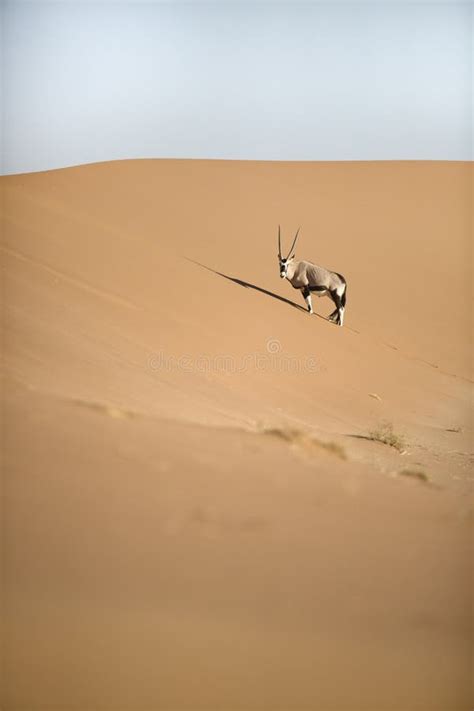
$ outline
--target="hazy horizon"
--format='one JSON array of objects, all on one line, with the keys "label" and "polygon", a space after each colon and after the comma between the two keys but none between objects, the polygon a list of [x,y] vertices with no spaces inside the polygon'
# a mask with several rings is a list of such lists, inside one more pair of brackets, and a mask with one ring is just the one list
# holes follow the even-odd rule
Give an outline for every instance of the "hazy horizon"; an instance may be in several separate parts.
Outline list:
[{"label": "hazy horizon", "polygon": [[2,5],[3,27],[2,174],[47,170],[86,163],[135,158],[313,161],[398,160],[472,160],[472,8],[469,3],[443,2],[261,3],[170,2],[7,2]]}]

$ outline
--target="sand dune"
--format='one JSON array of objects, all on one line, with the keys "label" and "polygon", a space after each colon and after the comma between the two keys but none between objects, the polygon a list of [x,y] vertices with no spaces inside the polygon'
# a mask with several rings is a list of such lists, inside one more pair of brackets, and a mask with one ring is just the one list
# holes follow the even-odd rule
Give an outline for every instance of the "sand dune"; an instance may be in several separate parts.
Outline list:
[{"label": "sand dune", "polygon": [[[470,550],[472,467],[471,275],[471,163],[272,163],[145,160],[108,163],[2,178],[4,294],[4,534],[5,666],[2,709],[190,709],[395,711],[471,709],[472,640]],[[287,245],[298,226],[302,226],[297,255],[343,273],[349,284],[345,327],[339,328],[325,320],[333,308],[327,299],[314,299],[317,315],[307,315],[301,295],[278,277],[276,230],[280,221]]]}]

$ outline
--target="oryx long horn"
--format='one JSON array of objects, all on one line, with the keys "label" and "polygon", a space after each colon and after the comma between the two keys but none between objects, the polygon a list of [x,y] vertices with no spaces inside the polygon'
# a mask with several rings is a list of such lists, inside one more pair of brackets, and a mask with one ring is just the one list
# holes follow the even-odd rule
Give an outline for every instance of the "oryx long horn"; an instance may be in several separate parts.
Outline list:
[{"label": "oryx long horn", "polygon": [[280,228],[280,224],[278,227],[278,241],[279,251],[278,255],[280,259],[281,257],[281,243]]},{"label": "oryx long horn", "polygon": [[289,251],[287,259],[288,258],[289,258],[293,251],[293,249],[297,240],[300,229],[300,226],[297,231],[291,248]]}]

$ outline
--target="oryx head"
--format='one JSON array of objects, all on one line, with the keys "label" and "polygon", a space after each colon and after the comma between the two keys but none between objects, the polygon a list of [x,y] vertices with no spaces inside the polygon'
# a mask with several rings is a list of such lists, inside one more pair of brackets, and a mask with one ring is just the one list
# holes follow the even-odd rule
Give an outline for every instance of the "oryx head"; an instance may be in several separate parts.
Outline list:
[{"label": "oryx head", "polygon": [[289,264],[293,261],[295,255],[293,252],[296,242],[300,228],[299,227],[297,231],[291,247],[288,253],[288,257],[283,257],[281,253],[281,242],[280,225],[278,231],[278,244],[279,250],[278,254],[280,274],[280,278],[286,278]]}]

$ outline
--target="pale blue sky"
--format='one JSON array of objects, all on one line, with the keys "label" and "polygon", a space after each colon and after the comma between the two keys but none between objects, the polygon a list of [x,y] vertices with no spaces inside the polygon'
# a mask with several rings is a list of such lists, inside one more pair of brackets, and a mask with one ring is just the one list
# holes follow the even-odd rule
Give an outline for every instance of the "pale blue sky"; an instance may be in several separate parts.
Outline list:
[{"label": "pale blue sky", "polygon": [[63,1],[55,2],[8,0],[3,5],[3,100],[2,173],[24,172],[120,158],[157,157],[292,160],[471,159],[472,77],[472,7],[470,3],[444,2],[356,2],[187,2]]}]

